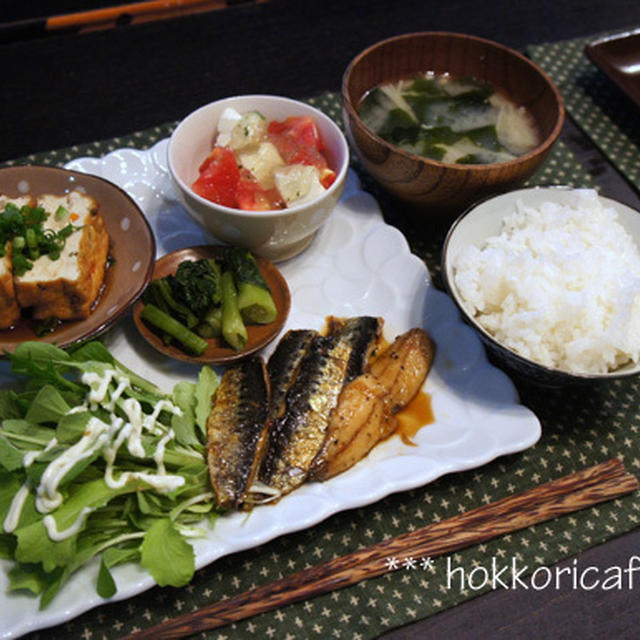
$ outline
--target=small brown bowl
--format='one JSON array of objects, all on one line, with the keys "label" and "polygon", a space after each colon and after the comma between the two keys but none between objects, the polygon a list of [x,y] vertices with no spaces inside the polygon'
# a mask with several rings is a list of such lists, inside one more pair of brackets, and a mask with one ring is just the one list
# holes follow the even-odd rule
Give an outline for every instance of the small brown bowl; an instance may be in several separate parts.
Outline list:
[{"label": "small brown bowl", "polygon": [[13,328],[0,331],[0,356],[14,351],[17,345],[26,340],[36,340],[53,343],[62,348],[99,335],[122,317],[143,291],[151,277],[155,253],[155,239],[145,216],[129,195],[119,187],[103,178],[53,166],[37,165],[22,165],[0,169],[0,192],[10,196],[53,194],[62,195],[73,190],[80,190],[93,197],[98,203],[110,237],[109,264],[105,274],[103,286],[90,315],[87,319],[63,321],[51,332],[41,336],[36,330],[36,324],[24,316]]},{"label": "small brown bowl", "polygon": [[[202,355],[194,356],[186,353],[176,346],[164,344],[161,338],[147,326],[139,315],[145,305],[140,299],[133,308],[133,316],[136,327],[145,340],[158,351],[172,358],[184,361],[205,364],[221,365],[230,364],[258,351],[275,339],[282,329],[290,312],[291,298],[287,282],[278,269],[269,261],[260,257],[256,257],[260,273],[270,288],[277,311],[277,317],[274,322],[262,325],[247,325],[248,340],[244,349],[237,351],[225,344],[223,340],[215,338],[207,340],[208,346]],[[221,246],[208,245],[184,248],[170,253],[162,257],[156,262],[152,279],[161,278],[175,273],[180,263],[186,260],[196,260],[220,256],[225,248]]]},{"label": "small brown bowl", "polygon": [[[421,32],[393,37],[369,47],[353,59],[345,71],[342,83],[343,110],[347,136],[365,168],[384,189],[401,200],[420,207],[459,213],[468,205],[488,195],[509,190],[523,183],[538,169],[560,134],[564,120],[564,105],[559,91],[543,71],[520,53],[492,41],[468,35],[442,32]],[[357,112],[358,105],[367,92],[382,83],[395,82],[426,71],[487,82],[519,106],[524,106],[534,118],[542,141],[535,149],[509,162],[490,164],[449,164],[407,153],[373,133],[362,121]]]}]

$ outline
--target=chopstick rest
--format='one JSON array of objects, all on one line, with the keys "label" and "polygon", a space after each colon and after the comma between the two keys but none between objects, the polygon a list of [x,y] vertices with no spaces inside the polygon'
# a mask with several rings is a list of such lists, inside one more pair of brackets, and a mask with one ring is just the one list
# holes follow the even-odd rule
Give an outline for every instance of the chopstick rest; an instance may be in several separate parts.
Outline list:
[{"label": "chopstick rest", "polygon": [[613,459],[522,492],[482,506],[462,514],[389,539],[352,553],[347,554],[186,614],[126,636],[128,640],[178,638],[226,625],[264,612],[352,585],[363,580],[378,576],[393,569],[387,559],[396,555],[433,558],[448,553],[616,498],[636,490],[639,485],[635,476],[626,472],[621,460]]}]

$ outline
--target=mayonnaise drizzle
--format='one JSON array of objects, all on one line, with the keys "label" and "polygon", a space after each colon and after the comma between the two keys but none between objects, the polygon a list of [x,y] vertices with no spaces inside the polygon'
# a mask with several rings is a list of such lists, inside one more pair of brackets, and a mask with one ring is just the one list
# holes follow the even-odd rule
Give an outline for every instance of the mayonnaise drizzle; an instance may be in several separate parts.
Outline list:
[{"label": "mayonnaise drizzle", "polygon": [[73,524],[66,529],[60,532],[57,528],[57,524],[55,519],[52,515],[48,515],[43,518],[43,523],[51,540],[58,542],[70,537],[78,532],[84,523],[87,515],[93,511],[93,509],[86,507],[81,510]]},{"label": "mayonnaise drizzle", "polygon": [[47,466],[41,477],[39,486],[36,491],[36,507],[40,513],[46,513],[54,510],[62,504],[63,496],[58,490],[59,483],[77,462],[91,456],[108,442],[108,425],[96,417],[91,417],[85,428],[85,432],[79,441],[64,451]]},{"label": "mayonnaise drizzle", "polygon": [[[84,404],[70,409],[69,414],[96,408],[99,404],[110,413],[109,423],[91,415],[80,439],[50,462],[43,473],[36,491],[36,507],[40,513],[48,514],[58,508],[64,501],[58,486],[67,473],[80,461],[97,453],[103,456],[106,463],[104,479],[109,488],[118,489],[133,481],[142,481],[161,492],[170,492],[184,485],[184,477],[167,473],[164,464],[164,457],[167,444],[176,437],[173,430],[156,422],[163,409],[174,415],[181,415],[181,410],[168,399],[162,399],[157,402],[150,413],[146,414],[138,400],[130,397],[123,400],[122,395],[131,385],[130,379],[120,371],[107,367],[101,372],[84,372],[81,380],[91,388]],[[156,466],[156,472],[142,471],[126,471],[115,477],[114,464],[120,447],[125,443],[130,454],[139,458],[146,458],[142,439],[145,432],[160,437],[155,449],[151,455]],[[79,532],[92,508],[84,507],[72,525],[60,532],[53,515],[46,515],[42,520],[50,538],[55,541],[63,540]],[[4,531],[11,532],[17,527],[30,487],[26,482],[16,493],[3,523]],[[23,466],[28,467],[44,452],[58,444],[54,437],[43,451],[26,452]],[[125,420],[114,413],[117,405],[124,414]]]},{"label": "mayonnaise drizzle", "polygon": [[47,444],[45,448],[41,451],[30,451],[26,452],[23,458],[23,467],[27,468],[32,465],[39,456],[43,453],[49,450],[57,445],[57,441],[54,436]]},{"label": "mayonnaise drizzle", "polygon": [[10,533],[16,529],[27,497],[28,497],[30,490],[30,486],[28,482],[25,482],[15,494],[11,503],[9,510],[6,515],[3,524],[3,528],[5,532]]}]

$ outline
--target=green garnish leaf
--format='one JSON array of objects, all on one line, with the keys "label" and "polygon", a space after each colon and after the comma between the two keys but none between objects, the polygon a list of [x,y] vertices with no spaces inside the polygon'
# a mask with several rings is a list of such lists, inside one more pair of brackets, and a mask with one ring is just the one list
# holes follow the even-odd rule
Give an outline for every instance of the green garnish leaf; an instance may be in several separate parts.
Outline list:
[{"label": "green garnish leaf", "polygon": [[56,220],[60,221],[64,220],[69,217],[69,212],[64,206],[60,205],[55,212],[54,216]]},{"label": "green garnish leaf", "polygon": [[[5,473],[0,467],[0,522],[4,522],[14,496],[23,484],[23,480],[18,473]],[[4,530],[0,527],[0,532]]]},{"label": "green garnish leaf", "polygon": [[81,438],[84,433],[88,423],[92,416],[91,412],[85,411],[70,413],[63,415],[58,423],[56,430],[56,438],[59,443],[66,443],[71,444],[76,442]]},{"label": "green garnish leaf", "polygon": [[98,594],[99,595],[104,598],[110,598],[117,592],[116,585],[114,580],[105,561],[105,557],[104,553],[101,559],[96,589]]},{"label": "green garnish leaf", "polygon": [[199,446],[201,443],[195,431],[195,424],[194,412],[196,408],[196,384],[186,381],[182,381],[175,385],[173,391],[173,401],[181,409],[181,415],[173,415],[171,423],[173,429],[176,435],[177,442],[186,446]]},{"label": "green garnish leaf", "polygon": [[44,385],[37,394],[27,412],[25,419],[30,422],[37,424],[41,424],[51,422],[57,422],[63,418],[71,409],[58,390],[51,385]]},{"label": "green garnish leaf", "polygon": [[14,471],[23,467],[23,463],[24,455],[23,451],[17,448],[3,436],[0,435],[0,465],[8,471]]},{"label": "green garnish leaf", "polygon": [[50,577],[38,564],[15,565],[9,572],[9,591],[19,591],[26,590],[35,595],[42,593],[50,581]]},{"label": "green garnish leaf", "polygon": [[21,408],[17,393],[15,391],[7,389],[0,389],[0,419],[15,418],[19,418],[23,417],[23,412]]},{"label": "green garnish leaf", "polygon": [[195,389],[196,406],[195,409],[195,422],[206,437],[206,423],[211,409],[213,396],[219,385],[219,379],[215,371],[211,367],[205,366],[200,371]]},{"label": "green garnish leaf", "polygon": [[155,521],[153,525],[148,529],[141,547],[141,565],[147,569],[160,586],[172,586],[177,587],[184,586],[192,579],[195,568],[195,557],[193,549],[186,541],[169,518],[164,518]]},{"label": "green garnish leaf", "polygon": [[[66,565],[72,562],[75,554],[77,537],[86,525],[86,517],[76,532],[60,541],[53,541],[49,536],[46,528],[41,520],[16,530],[18,545],[16,551],[16,558],[21,562],[31,563],[36,562],[42,563],[46,571],[51,571],[57,567]],[[104,479],[100,479],[77,486],[74,492],[68,498],[53,514],[58,532],[62,532],[73,526],[82,516],[83,509],[96,509],[102,507],[117,495],[136,490],[137,483],[130,483],[121,489],[112,489],[107,486]]]}]

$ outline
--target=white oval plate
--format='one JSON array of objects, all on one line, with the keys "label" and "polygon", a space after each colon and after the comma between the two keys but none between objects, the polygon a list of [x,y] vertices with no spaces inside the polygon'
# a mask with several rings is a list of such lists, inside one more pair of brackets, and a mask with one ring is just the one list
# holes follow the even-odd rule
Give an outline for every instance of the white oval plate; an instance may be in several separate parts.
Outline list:
[{"label": "white oval plate", "polygon": [[[275,504],[256,508],[250,513],[232,513],[218,519],[207,536],[194,542],[198,569],[227,554],[251,548],[288,533],[313,526],[336,512],[373,503],[392,493],[422,486],[445,474],[477,467],[499,456],[527,449],[539,439],[541,428],[537,416],[520,404],[515,388],[506,375],[489,364],[478,338],[461,320],[451,299],[433,287],[423,261],[411,253],[403,234],[385,223],[376,201],[361,189],[356,175],[350,171],[345,192],[334,213],[304,253],[278,265],[288,281],[292,296],[291,312],[283,332],[291,328],[322,328],[326,316],[381,315],[384,319],[387,340],[412,327],[424,327],[435,341],[437,350],[434,365],[424,386],[430,395],[436,421],[420,430],[414,439],[418,447],[406,446],[397,436],[381,444],[353,468],[327,482],[306,484]],[[134,198],[148,218],[156,236],[158,257],[181,247],[212,243],[212,239],[181,208],[171,186],[166,164],[166,139],[147,151],[129,149],[117,150],[100,159],[82,158],[70,162],[66,167],[101,176],[118,184]],[[6,593],[8,562],[2,560],[0,576],[0,638],[12,638],[34,630],[59,624],[105,602],[94,593],[98,567],[95,563],[77,572],[45,611],[39,611],[37,598]],[[198,367],[164,357],[140,340],[129,314],[104,339],[115,356],[133,370],[169,390],[179,380],[196,378]],[[125,565],[112,571],[119,589],[114,601],[131,597],[155,585],[153,579],[137,565]],[[6,368],[0,368],[0,382],[9,383],[12,379]]]}]

